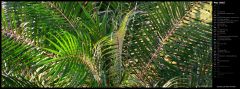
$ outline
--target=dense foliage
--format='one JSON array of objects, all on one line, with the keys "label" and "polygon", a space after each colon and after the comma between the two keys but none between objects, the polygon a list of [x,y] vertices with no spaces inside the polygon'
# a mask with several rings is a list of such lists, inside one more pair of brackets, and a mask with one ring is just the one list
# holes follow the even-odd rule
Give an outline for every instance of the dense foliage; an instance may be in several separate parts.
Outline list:
[{"label": "dense foliage", "polygon": [[3,1],[1,11],[1,39],[1,70],[1,87],[93,87],[212,87],[212,25],[212,3],[207,1],[195,2],[182,1],[148,2],[92,2],[88,1],[60,2],[28,2],[24,1],[18,2]]}]

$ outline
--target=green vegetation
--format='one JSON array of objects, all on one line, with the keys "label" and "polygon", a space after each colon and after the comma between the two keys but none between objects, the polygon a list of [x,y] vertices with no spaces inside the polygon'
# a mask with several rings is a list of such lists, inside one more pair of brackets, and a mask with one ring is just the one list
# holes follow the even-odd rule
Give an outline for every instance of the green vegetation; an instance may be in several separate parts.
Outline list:
[{"label": "green vegetation", "polygon": [[1,11],[1,34],[1,60],[1,87],[41,87],[45,88],[64,87],[152,87],[212,87],[212,30],[212,3],[204,1],[198,2],[177,1],[153,2],[92,2],[88,1],[72,2],[28,2],[24,1],[18,2],[3,1]]}]

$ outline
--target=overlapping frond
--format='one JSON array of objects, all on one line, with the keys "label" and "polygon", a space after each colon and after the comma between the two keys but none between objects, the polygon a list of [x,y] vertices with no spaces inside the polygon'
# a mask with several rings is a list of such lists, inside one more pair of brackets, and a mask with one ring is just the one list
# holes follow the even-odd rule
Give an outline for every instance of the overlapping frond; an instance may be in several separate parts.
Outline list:
[{"label": "overlapping frond", "polygon": [[2,24],[1,30],[2,34],[2,76],[3,87],[9,87],[13,86],[20,87],[108,87],[206,87],[211,86],[211,33],[211,2],[207,2],[203,1],[199,2],[174,1],[154,2],[94,2],[90,1],[68,2],[9,2],[2,3],[2,16],[1,20]]},{"label": "overlapping frond", "polygon": [[[163,84],[173,76],[168,75],[178,76],[179,75],[193,73],[193,70],[186,70],[189,69],[194,69],[193,66],[202,67],[201,64],[205,59],[204,64],[205,62],[209,69],[211,65],[211,26],[209,23],[211,22],[211,18],[205,18],[201,16],[203,11],[207,17],[211,17],[210,6],[211,8],[211,2],[150,2],[151,4],[147,3],[143,3],[142,10],[149,13],[136,15],[135,20],[131,23],[133,24],[130,28],[128,39],[129,43],[125,43],[127,44],[129,49],[128,52],[133,59],[129,59],[135,63],[135,66],[145,66],[143,67],[137,67],[136,75],[138,76],[139,80],[145,82],[151,86],[157,83],[159,85]],[[194,70],[195,73],[199,70]],[[158,80],[161,80],[160,84]],[[210,71],[207,72],[210,73]]]}]

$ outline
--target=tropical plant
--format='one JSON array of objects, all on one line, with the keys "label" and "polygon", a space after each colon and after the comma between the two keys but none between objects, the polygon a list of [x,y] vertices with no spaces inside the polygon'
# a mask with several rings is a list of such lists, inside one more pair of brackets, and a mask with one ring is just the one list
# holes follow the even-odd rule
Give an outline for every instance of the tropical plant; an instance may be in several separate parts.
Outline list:
[{"label": "tropical plant", "polygon": [[95,87],[211,87],[212,83],[212,70],[211,27],[212,14],[211,2],[204,1],[198,2],[179,1],[151,2],[92,2],[88,1],[70,2],[30,2],[22,1],[20,2],[2,1],[1,15],[2,49],[1,51],[2,55],[2,74],[1,87]]}]

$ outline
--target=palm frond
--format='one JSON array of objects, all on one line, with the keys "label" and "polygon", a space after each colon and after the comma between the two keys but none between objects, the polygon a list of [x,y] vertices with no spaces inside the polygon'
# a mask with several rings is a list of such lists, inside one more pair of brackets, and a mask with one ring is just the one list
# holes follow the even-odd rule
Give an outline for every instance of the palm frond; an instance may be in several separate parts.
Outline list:
[{"label": "palm frond", "polygon": [[18,87],[24,88],[28,87],[29,88],[38,88],[39,86],[33,82],[31,82],[23,77],[24,76],[18,75],[17,77],[15,76],[5,75],[3,73],[1,76],[3,85],[2,83],[1,86],[1,87],[5,87],[8,88],[12,87],[16,87],[20,88]]},{"label": "palm frond", "polygon": [[[134,27],[129,28],[139,29],[139,31],[130,30],[129,40],[132,48],[129,49],[130,56],[135,56],[136,59],[131,59],[134,61],[140,61],[140,63],[144,63],[140,66],[146,66],[142,68],[138,67],[140,68],[137,74],[141,81],[148,82],[145,84],[151,84],[151,86],[158,81],[153,81],[153,76],[156,76],[155,72],[158,70],[160,74],[155,78],[159,78],[163,77],[166,78],[170,73],[176,76],[182,74],[181,71],[177,65],[187,65],[186,62],[191,63],[193,59],[197,57],[191,56],[189,61],[185,56],[194,53],[189,51],[199,52],[208,51],[202,54],[203,55],[207,56],[211,55],[211,50],[209,50],[211,46],[211,26],[203,21],[196,15],[205,10],[208,13],[212,12],[208,12],[204,6],[208,5],[209,8],[210,2],[157,2],[155,3],[148,4],[144,3],[143,8],[143,10],[148,10],[148,14],[143,14],[135,17],[135,20],[140,20],[134,22],[143,22],[141,23],[132,23],[137,25]],[[204,47],[198,48],[198,46],[193,46],[200,43],[193,43],[190,41],[203,43]],[[203,36],[195,35],[195,31],[197,32],[201,32]],[[165,71],[167,74],[166,76],[162,75],[161,71]],[[181,60],[185,60],[183,64],[181,64]],[[194,51],[195,47],[199,51]],[[153,61],[155,66],[151,66]],[[137,35],[133,38],[131,35]],[[147,68],[148,69],[152,70],[147,72]],[[189,38],[190,35],[194,38]],[[210,56],[208,60],[212,59]],[[200,37],[202,37],[208,38],[206,39]],[[178,44],[184,44],[181,46]],[[168,69],[164,69],[165,66]],[[172,69],[174,70],[169,70],[169,68]],[[179,50],[182,48],[184,50]],[[150,74],[154,74],[150,76]],[[145,9],[144,8],[149,8]]]}]

